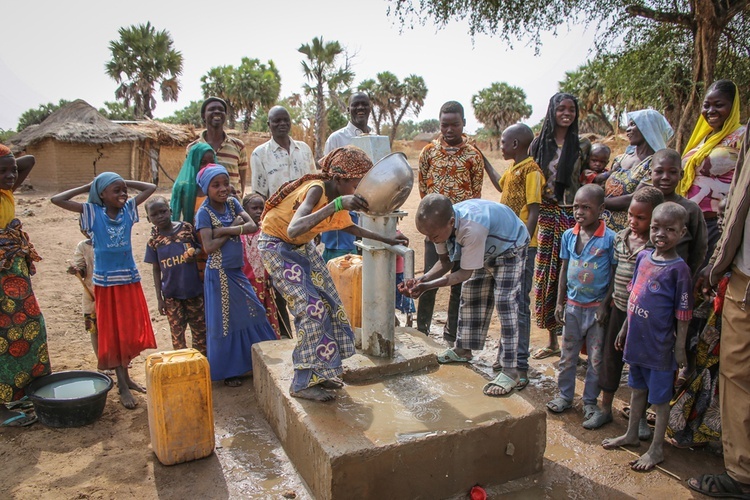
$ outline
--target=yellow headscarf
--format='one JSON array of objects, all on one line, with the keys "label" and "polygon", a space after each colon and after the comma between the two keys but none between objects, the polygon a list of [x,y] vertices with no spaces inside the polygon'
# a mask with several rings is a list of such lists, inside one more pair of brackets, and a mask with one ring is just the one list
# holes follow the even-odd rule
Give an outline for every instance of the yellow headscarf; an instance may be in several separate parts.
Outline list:
[{"label": "yellow headscarf", "polygon": [[[8,190],[0,190],[0,228],[4,229],[11,221],[15,216],[15,200],[12,191]],[[0,144],[0,157],[6,157],[15,158],[11,151],[7,146]]]},{"label": "yellow headscarf", "polygon": [[691,136],[683,152],[683,157],[700,143],[705,138],[705,142],[688,161],[684,168],[684,176],[676,190],[679,195],[685,196],[692,185],[696,175],[696,170],[716,146],[729,134],[734,131],[741,125],[740,120],[740,101],[739,90],[735,84],[735,93],[731,111],[720,131],[706,138],[713,130],[702,115],[699,117]]}]

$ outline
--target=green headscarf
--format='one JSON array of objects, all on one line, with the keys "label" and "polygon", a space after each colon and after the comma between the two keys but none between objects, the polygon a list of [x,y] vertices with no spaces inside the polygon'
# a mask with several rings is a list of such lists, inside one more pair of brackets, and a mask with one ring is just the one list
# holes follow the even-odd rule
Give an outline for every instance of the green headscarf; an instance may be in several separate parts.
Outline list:
[{"label": "green headscarf", "polygon": [[[173,186],[170,206],[172,213],[172,220],[175,221],[183,220],[192,224],[194,220],[194,215],[197,187],[196,178],[202,157],[206,152],[213,151],[212,147],[206,143],[200,142],[191,147],[183,164],[179,174]],[[215,153],[212,163],[216,163]]]}]

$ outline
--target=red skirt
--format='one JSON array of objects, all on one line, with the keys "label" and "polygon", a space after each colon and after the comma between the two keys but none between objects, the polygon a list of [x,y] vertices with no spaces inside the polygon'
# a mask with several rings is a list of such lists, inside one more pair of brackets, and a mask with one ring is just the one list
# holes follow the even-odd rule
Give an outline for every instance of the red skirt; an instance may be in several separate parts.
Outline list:
[{"label": "red skirt", "polygon": [[95,286],[95,293],[98,336],[98,369],[105,370],[125,366],[145,349],[151,349],[157,347],[148,309],[140,282],[106,287]]}]

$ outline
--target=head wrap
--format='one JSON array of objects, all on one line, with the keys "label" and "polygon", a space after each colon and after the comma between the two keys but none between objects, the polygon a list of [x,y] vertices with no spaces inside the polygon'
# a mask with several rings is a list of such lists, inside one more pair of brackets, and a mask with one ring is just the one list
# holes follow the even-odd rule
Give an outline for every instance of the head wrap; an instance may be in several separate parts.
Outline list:
[{"label": "head wrap", "polygon": [[13,154],[11,150],[6,146],[2,144],[0,144],[0,157],[9,156],[13,156]]},{"label": "head wrap", "polygon": [[227,110],[227,105],[226,101],[218,97],[212,96],[206,99],[202,104],[200,112],[201,118],[204,118],[205,111],[208,105],[212,102],[217,102],[221,103],[226,113]]},{"label": "head wrap", "polygon": [[726,136],[740,127],[740,101],[739,90],[735,84],[735,93],[730,114],[725,121],[722,128],[719,132],[707,137],[713,130],[701,113],[699,118],[688,142],[683,152],[683,157],[689,152],[696,147],[705,139],[705,141],[700,147],[696,153],[691,156],[684,168],[684,176],[676,190],[678,194],[685,196],[692,184],[696,174],[696,170],[699,168],[703,161],[710,153]]},{"label": "head wrap", "polygon": [[373,162],[362,149],[351,145],[335,149],[319,160],[321,174],[308,174],[298,179],[283,184],[276,193],[271,196],[266,203],[262,218],[270,210],[277,206],[291,193],[304,183],[313,180],[329,180],[336,176],[345,179],[353,179],[362,178],[373,166]]},{"label": "head wrap", "polygon": [[199,168],[201,160],[205,153],[214,151],[209,144],[203,142],[199,142],[191,147],[172,188],[172,194],[170,203],[170,207],[172,211],[172,220],[177,221],[182,220],[192,223],[194,219],[194,215],[197,186],[196,178]]},{"label": "head wrap", "polygon": [[196,179],[196,181],[203,191],[206,196],[208,196],[208,188],[212,180],[217,176],[223,174],[229,177],[229,174],[226,168],[217,164],[209,164],[198,172]]},{"label": "head wrap", "polygon": [[556,155],[557,145],[555,137],[556,119],[556,109],[562,101],[567,99],[573,101],[575,108],[575,117],[567,130],[557,167],[555,191],[555,196],[558,200],[563,201],[565,189],[571,185],[573,169],[581,154],[579,145],[578,130],[579,107],[576,96],[566,93],[557,93],[551,97],[546,115],[540,134],[531,145],[531,154],[542,169],[546,179],[550,174],[548,167]]},{"label": "head wrap", "polygon": [[113,172],[103,172],[97,176],[92,183],[89,192],[88,202],[103,206],[103,202],[100,195],[108,186],[117,181],[125,181],[120,175]]},{"label": "head wrap", "polygon": [[638,129],[641,133],[648,144],[654,152],[667,148],[667,142],[671,139],[674,134],[673,129],[665,117],[658,112],[652,109],[645,109],[627,113],[628,119],[633,121]]}]

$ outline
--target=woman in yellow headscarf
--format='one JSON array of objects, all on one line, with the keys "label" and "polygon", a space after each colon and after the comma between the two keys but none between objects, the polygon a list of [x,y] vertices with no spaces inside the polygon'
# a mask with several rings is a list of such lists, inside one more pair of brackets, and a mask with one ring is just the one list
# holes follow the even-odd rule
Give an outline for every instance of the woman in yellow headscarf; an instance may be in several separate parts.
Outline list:
[{"label": "woman in yellow headscarf", "polygon": [[29,425],[37,420],[35,416],[21,411],[13,411],[13,408],[23,408],[17,401],[24,397],[26,387],[33,379],[50,373],[45,324],[32,288],[30,276],[34,274],[34,262],[41,260],[22,229],[21,223],[15,216],[15,201],[13,193],[24,181],[34,164],[34,156],[27,156],[16,159],[6,146],[0,145],[0,426],[13,427]]},{"label": "woman in yellow headscarf", "polygon": [[740,96],[736,86],[731,80],[718,80],[710,86],[704,98],[701,114],[683,154],[683,162],[684,176],[677,190],[679,194],[695,202],[700,206],[706,221],[708,238],[707,262],[713,252],[720,235],[717,220],[718,204],[726,198],[732,181],[745,127],[740,122]]}]

